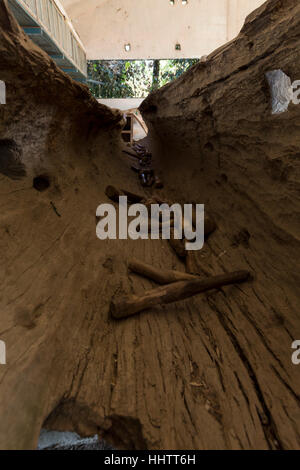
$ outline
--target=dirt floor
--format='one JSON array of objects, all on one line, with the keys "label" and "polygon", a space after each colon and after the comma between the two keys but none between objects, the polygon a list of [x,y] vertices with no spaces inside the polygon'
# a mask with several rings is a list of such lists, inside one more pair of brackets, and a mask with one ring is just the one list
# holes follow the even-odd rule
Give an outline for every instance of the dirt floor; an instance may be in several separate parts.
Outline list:
[{"label": "dirt floor", "polygon": [[[291,363],[291,343],[300,337],[299,304],[299,272],[300,106],[291,105],[287,112],[275,117],[271,114],[269,90],[264,73],[280,67],[294,80],[300,79],[300,5],[296,0],[268,0],[248,21],[238,38],[207,58],[176,81],[152,94],[140,108],[150,128],[149,144],[154,154],[156,169],[165,182],[162,190],[143,189],[124,158],[120,133],[123,123],[121,114],[97,103],[84,86],[75,83],[23,34],[8,11],[6,0],[0,3],[0,79],[7,84],[7,105],[0,105],[0,284],[0,337],[7,345],[7,366],[0,366],[0,449],[36,449],[41,428],[77,432],[81,437],[98,435],[119,449],[300,449],[299,422],[300,367]],[[166,240],[99,240],[96,236],[96,206],[109,201],[104,191],[109,184],[148,196],[153,193],[175,202],[202,202],[218,227],[199,253],[189,256],[188,264],[180,261]],[[126,263],[134,257],[160,268],[179,269],[207,276],[248,268],[255,279],[240,286],[230,286],[162,307],[158,307],[119,322],[108,315],[111,299],[122,293],[142,293],[155,283],[128,272]]]}]

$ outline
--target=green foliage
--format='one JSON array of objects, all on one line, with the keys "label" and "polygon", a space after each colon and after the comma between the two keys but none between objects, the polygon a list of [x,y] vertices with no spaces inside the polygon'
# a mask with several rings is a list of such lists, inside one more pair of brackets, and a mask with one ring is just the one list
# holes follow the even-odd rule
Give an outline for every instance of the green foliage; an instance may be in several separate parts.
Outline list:
[{"label": "green foliage", "polygon": [[90,88],[93,95],[98,98],[124,98],[131,95],[132,91],[130,87],[128,86],[126,78],[126,62],[122,61],[88,61],[88,77],[93,80],[101,83],[99,84],[93,83],[89,83]]},{"label": "green foliage", "polygon": [[163,86],[168,83],[178,78],[192,66],[198,62],[198,59],[173,59],[171,60],[161,60],[161,66],[160,64],[161,69],[160,74],[160,86]]},{"label": "green foliage", "polygon": [[175,59],[171,60],[145,60],[125,61],[121,60],[107,61],[88,61],[88,75],[90,79],[100,83],[100,84],[88,82],[92,93],[96,98],[117,98],[146,97],[152,90],[156,89],[177,78],[191,66],[196,63],[199,59]]}]

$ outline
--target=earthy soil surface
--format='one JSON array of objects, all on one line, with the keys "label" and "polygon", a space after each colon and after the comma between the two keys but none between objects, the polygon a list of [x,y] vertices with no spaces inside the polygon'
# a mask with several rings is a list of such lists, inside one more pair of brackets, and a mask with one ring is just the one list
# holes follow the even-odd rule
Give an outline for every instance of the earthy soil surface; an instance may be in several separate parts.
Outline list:
[{"label": "earthy soil surface", "polygon": [[128,275],[126,264],[132,256],[158,267],[185,269],[165,240],[141,240],[101,241],[96,238],[95,212],[100,203],[108,201],[104,188],[109,184],[141,193],[136,176],[125,163],[121,150],[121,114],[97,103],[85,87],[75,83],[23,34],[8,11],[5,0],[0,5],[0,78],[7,84],[7,104],[0,106],[0,137],[3,149],[0,167],[0,258],[0,337],[7,345],[7,365],[0,368],[0,449],[36,449],[41,428],[76,432],[82,436],[99,435],[119,449],[295,449],[300,447],[299,426],[300,421],[299,404],[300,367],[291,363],[291,343],[300,337],[299,306],[299,203],[300,107],[291,104],[287,112],[277,116],[271,114],[269,90],[264,73],[279,67],[294,80],[300,79],[300,4],[295,0],[270,0],[251,16],[237,39],[214,53],[175,82],[152,94],[142,106],[142,113],[153,130],[150,139],[155,150],[156,164],[163,174],[165,187],[159,195],[178,202],[193,201],[206,204],[207,212],[217,221],[218,229],[207,241],[203,250],[189,258],[188,269],[204,276],[242,269],[252,270],[254,281],[238,286],[232,286],[149,311],[122,321],[112,320],[108,315],[111,298],[120,293],[140,293],[155,284],[136,275]]}]

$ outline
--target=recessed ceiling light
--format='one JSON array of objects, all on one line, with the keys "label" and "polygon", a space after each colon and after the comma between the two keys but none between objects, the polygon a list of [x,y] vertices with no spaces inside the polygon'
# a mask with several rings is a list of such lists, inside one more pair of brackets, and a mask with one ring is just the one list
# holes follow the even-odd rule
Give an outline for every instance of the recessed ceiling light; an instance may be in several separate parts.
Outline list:
[{"label": "recessed ceiling light", "polygon": [[124,48],[126,52],[129,52],[131,49],[131,45],[129,44],[125,44]]}]

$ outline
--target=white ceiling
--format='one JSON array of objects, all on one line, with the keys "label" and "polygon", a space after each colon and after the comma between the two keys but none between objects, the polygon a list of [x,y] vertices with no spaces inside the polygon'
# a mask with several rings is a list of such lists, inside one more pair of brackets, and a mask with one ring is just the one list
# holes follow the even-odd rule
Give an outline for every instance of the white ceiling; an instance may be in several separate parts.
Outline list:
[{"label": "white ceiling", "polygon": [[[218,47],[237,35],[247,15],[265,1],[263,0],[188,0],[187,4],[183,5],[181,0],[175,0],[175,5],[171,5],[169,0],[60,0],[71,19],[86,49],[89,59],[140,59],[197,58],[208,54]],[[125,45],[130,45],[130,51],[125,50]],[[176,50],[176,44],[180,44],[180,50]]]}]

